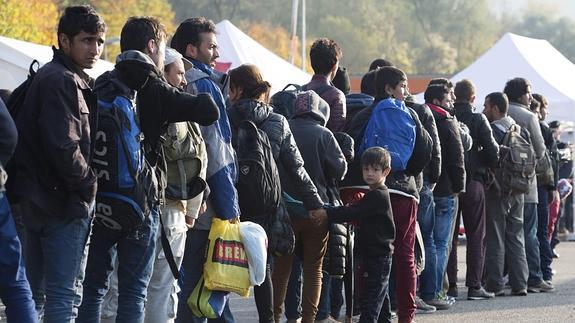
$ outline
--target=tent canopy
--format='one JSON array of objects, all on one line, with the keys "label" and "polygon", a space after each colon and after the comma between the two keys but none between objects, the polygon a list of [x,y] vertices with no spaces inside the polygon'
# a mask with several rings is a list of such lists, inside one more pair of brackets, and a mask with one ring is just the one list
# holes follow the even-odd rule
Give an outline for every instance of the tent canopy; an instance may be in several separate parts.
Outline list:
[{"label": "tent canopy", "polygon": [[[35,59],[39,61],[41,66],[52,60],[53,54],[51,47],[0,36],[0,88],[12,90],[26,79],[31,62]],[[91,76],[95,78],[106,71],[113,69],[114,65],[111,63],[100,59],[96,64],[94,68],[84,70]]]},{"label": "tent canopy", "polygon": [[[548,121],[556,120],[575,121],[575,65],[566,58],[546,40],[535,39],[507,33],[490,49],[472,64],[451,78],[454,83],[463,79],[470,79],[476,86],[476,104],[481,112],[485,96],[492,92],[503,91],[506,81],[516,77],[523,77],[530,81],[533,93],[539,93],[545,96],[549,102],[549,112]],[[422,100],[424,95],[417,98]]]},{"label": "tent canopy", "polygon": [[272,93],[282,90],[287,85],[291,83],[300,84],[304,84],[310,81],[311,76],[300,69],[281,58],[267,49],[251,38],[226,19],[216,25],[218,46],[220,56],[217,62],[216,69],[226,73],[228,69],[235,68],[243,64],[250,63],[258,66],[262,73],[264,80],[268,81],[272,86]]}]

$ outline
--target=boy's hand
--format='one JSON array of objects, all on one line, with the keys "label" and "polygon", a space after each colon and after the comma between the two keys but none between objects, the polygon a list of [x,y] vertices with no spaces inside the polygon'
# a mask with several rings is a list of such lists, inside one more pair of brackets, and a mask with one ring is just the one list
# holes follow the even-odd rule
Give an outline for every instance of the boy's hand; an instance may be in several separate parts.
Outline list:
[{"label": "boy's hand", "polygon": [[319,225],[323,225],[327,223],[327,214],[325,209],[321,208],[321,209],[310,210],[309,213],[310,217],[314,220],[315,223]]},{"label": "boy's hand", "polygon": [[188,228],[189,229],[193,228],[196,219],[188,216],[185,216],[185,221]]}]

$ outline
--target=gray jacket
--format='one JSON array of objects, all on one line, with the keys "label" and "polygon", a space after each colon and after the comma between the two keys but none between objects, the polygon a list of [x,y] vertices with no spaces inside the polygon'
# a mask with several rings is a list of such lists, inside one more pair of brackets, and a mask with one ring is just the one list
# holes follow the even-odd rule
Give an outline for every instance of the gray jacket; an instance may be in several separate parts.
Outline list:
[{"label": "gray jacket", "polygon": [[[537,116],[530,111],[525,106],[515,102],[510,102],[508,113],[509,116],[514,119],[517,124],[529,131],[532,145],[537,159],[540,159],[543,155],[546,148],[537,117]],[[525,196],[525,203],[538,203],[537,181],[535,176],[530,186],[529,192]]]}]

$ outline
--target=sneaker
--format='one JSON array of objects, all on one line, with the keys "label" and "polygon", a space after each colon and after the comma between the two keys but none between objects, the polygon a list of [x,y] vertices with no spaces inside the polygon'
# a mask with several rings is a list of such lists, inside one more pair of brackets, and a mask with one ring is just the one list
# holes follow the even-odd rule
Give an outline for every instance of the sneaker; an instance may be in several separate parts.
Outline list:
[{"label": "sneaker", "polygon": [[495,293],[488,292],[482,287],[478,287],[480,288],[469,288],[468,291],[468,295],[467,299],[470,300],[479,300],[493,298],[495,297]]},{"label": "sneaker", "polygon": [[395,311],[391,311],[391,319],[394,320],[392,319],[397,319],[398,317],[396,312]]},{"label": "sneaker", "polygon": [[444,299],[434,298],[434,299],[426,301],[424,302],[434,307],[438,310],[446,310],[451,308],[453,304],[448,301]]},{"label": "sneaker", "polygon": [[530,289],[537,290],[537,292],[553,292],[555,289],[553,285],[542,280],[539,284],[535,285],[529,286],[528,290]]},{"label": "sneaker", "polygon": [[289,319],[284,323],[301,323],[302,319],[303,318],[300,318],[296,319]]},{"label": "sneaker", "polygon": [[552,258],[558,258],[561,256],[554,250],[556,249],[552,249]]},{"label": "sneaker", "polygon": [[518,290],[512,290],[511,295],[516,296],[527,296],[527,290],[525,289],[520,289]]},{"label": "sneaker", "polygon": [[529,293],[539,293],[540,291],[539,289],[533,286],[528,286],[527,291]]},{"label": "sneaker", "polygon": [[449,288],[447,292],[447,295],[452,297],[457,298],[458,296],[458,288],[456,284],[450,284]]},{"label": "sneaker", "polygon": [[423,301],[420,297],[416,296],[415,298],[416,310],[416,314],[428,314],[436,312],[436,307],[429,305]]}]

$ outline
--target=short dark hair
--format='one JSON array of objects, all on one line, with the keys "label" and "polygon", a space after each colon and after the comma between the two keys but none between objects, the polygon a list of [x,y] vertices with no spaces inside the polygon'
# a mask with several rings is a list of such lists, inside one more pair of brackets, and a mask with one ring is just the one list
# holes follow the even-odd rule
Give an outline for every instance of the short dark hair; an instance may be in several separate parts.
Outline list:
[{"label": "short dark hair", "polygon": [[456,97],[456,100],[462,102],[469,102],[475,94],[475,87],[473,83],[469,80],[468,79],[464,79],[458,82],[457,82],[454,89],[454,93]]},{"label": "short dark hair", "polygon": [[381,58],[379,58],[372,61],[369,67],[369,71],[372,71],[377,69],[377,68],[389,66],[393,66],[393,64],[389,61],[385,59]]},{"label": "short dark hair", "polygon": [[520,97],[527,93],[527,88],[531,85],[529,81],[524,78],[518,77],[510,80],[505,84],[504,92],[507,96],[510,102],[517,102]]},{"label": "short dark hair", "polygon": [[532,95],[532,96],[534,100],[532,101],[538,101],[541,106],[548,107],[549,104],[548,101],[545,96],[544,96],[540,94],[536,93]]},{"label": "short dark hair", "polygon": [[449,89],[453,88],[453,83],[447,79],[445,78],[435,78],[429,81],[428,87],[430,85],[436,84],[445,85]]},{"label": "short dark hair", "polygon": [[70,6],[65,8],[64,12],[59,20],[57,34],[65,34],[71,39],[78,34],[83,31],[90,34],[105,33],[107,28],[103,19],[90,5],[80,5],[78,6]]},{"label": "short dark hair", "polygon": [[361,80],[361,93],[362,93],[375,97],[375,78],[376,70],[372,70],[374,71],[370,71],[363,76]]},{"label": "short dark hair", "polygon": [[315,73],[318,74],[325,75],[330,72],[335,65],[342,57],[342,52],[340,47],[337,42],[333,40],[325,38],[320,38],[313,43],[310,50],[310,57],[311,65]]},{"label": "short dark hair", "polygon": [[361,157],[361,167],[372,166],[378,166],[384,169],[390,168],[391,162],[391,158],[389,152],[385,149],[381,147],[371,147],[364,151]]},{"label": "short dark hair", "polygon": [[149,41],[153,39],[159,42],[166,39],[166,28],[157,18],[148,16],[140,16],[138,17],[130,17],[124,25],[121,32],[120,46],[122,52],[129,50],[133,50],[144,51],[146,48]]},{"label": "short dark hair", "polygon": [[203,17],[197,17],[193,18],[189,18],[181,22],[172,38],[170,46],[179,52],[180,54],[185,55],[187,45],[191,44],[196,47],[200,45],[202,40],[200,36],[201,33],[216,33],[216,27],[213,21]]},{"label": "short dark hair", "polygon": [[407,76],[403,71],[398,68],[391,66],[386,66],[375,70],[375,76],[374,85],[376,97],[381,98],[387,98],[390,96],[385,91],[385,86],[390,85],[391,87],[395,87],[402,81],[407,81]]},{"label": "short dark hair", "polygon": [[538,113],[540,110],[541,104],[536,100],[531,100],[530,104],[529,109],[531,112]]},{"label": "short dark hair", "polygon": [[428,86],[425,91],[424,95],[424,99],[426,103],[431,103],[432,105],[434,99],[440,100],[440,101],[444,100],[446,95],[449,95],[450,89],[448,83],[431,80]]},{"label": "short dark hair", "polygon": [[499,111],[503,114],[507,114],[508,110],[509,103],[508,98],[506,94],[501,92],[492,92],[486,96],[486,101],[488,98],[492,106],[493,105],[497,106]]}]

